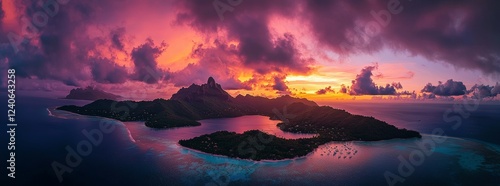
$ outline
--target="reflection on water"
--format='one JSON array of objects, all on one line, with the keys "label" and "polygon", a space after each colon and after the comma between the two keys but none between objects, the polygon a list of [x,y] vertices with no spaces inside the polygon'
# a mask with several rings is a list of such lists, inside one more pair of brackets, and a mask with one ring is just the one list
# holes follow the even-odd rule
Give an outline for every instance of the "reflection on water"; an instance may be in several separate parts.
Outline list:
[{"label": "reflection on water", "polygon": [[[267,117],[261,116],[242,116],[242,117],[219,119],[208,119],[199,121],[202,126],[176,128],[172,129],[152,129],[145,126],[143,122],[124,122],[130,130],[136,130],[134,138],[139,138],[144,136],[144,133],[158,137],[165,137],[169,140],[177,141],[183,139],[188,139],[205,134],[209,134],[218,131],[227,131],[241,133],[250,130],[258,130],[284,138],[290,139],[303,138],[309,138],[315,136],[312,134],[298,134],[281,131],[276,125],[279,121],[275,120],[271,120]],[[148,133],[152,130],[156,132]]]},{"label": "reflection on water", "polygon": [[[437,144],[431,149],[432,154],[421,157],[423,163],[416,165],[412,165],[414,171],[408,176],[403,176],[398,172],[402,162],[400,158],[406,159],[416,152],[424,152],[418,144],[421,142],[434,139],[429,135],[423,135],[423,139],[400,139],[372,142],[333,142],[323,145],[305,157],[290,160],[278,161],[264,161],[258,162],[208,154],[185,148],[177,144],[177,140],[190,138],[222,130],[232,131],[240,133],[256,129],[287,138],[311,137],[311,135],[284,133],[275,126],[277,122],[261,116],[245,116],[236,118],[203,120],[201,126],[194,127],[159,130],[148,128],[141,122],[117,122],[118,126],[127,131],[123,135],[130,135],[134,145],[127,150],[141,150],[145,159],[155,159],[159,167],[166,169],[164,173],[160,171],[158,175],[164,183],[169,181],[162,179],[162,174],[176,175],[175,179],[186,185],[266,185],[272,184],[289,185],[358,185],[362,184],[379,185],[386,185],[387,181],[384,173],[388,172],[401,176],[405,184],[427,184],[431,183],[448,185],[459,184],[477,184],[478,180],[484,183],[499,183],[498,177],[500,173],[500,146],[479,141],[448,137],[444,137],[444,142]],[[87,116],[76,116],[80,119]],[[68,117],[67,113],[64,118],[75,119]]]}]

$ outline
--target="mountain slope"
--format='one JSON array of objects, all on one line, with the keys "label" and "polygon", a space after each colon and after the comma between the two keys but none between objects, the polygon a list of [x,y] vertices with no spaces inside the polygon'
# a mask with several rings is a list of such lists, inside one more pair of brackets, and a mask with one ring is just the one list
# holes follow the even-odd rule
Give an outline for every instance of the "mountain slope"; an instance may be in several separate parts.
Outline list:
[{"label": "mountain slope", "polygon": [[299,133],[312,133],[319,134],[323,142],[334,140],[379,140],[397,138],[421,137],[418,132],[400,129],[372,117],[353,115],[345,111],[325,106],[318,106],[315,102],[302,98],[294,98],[290,96],[283,96],[272,99],[248,95],[244,96],[238,95],[235,99],[220,87],[211,76],[206,84],[198,85],[193,84],[187,88],[182,88],[168,100],[158,99],[151,101],[128,101],[98,100],[81,107],[75,106],[63,106],[58,109],[85,115],[99,116],[117,119],[123,121],[145,121],[145,126],[156,128],[165,128],[201,125],[197,120],[216,118],[236,117],[246,115],[262,115],[284,121],[277,125],[284,131]]},{"label": "mountain slope", "polygon": [[108,99],[115,100],[121,98],[121,96],[115,95],[90,86],[89,86],[85,88],[76,88],[71,90],[69,94],[64,98],[66,99],[70,99],[89,100]]}]

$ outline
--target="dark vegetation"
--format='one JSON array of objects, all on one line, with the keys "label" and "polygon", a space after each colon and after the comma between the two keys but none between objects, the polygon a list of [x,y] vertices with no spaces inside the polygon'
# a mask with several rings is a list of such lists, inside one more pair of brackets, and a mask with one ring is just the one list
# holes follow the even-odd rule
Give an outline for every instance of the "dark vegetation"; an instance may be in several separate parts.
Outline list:
[{"label": "dark vegetation", "polygon": [[223,155],[234,158],[250,159],[255,160],[278,160],[295,158],[304,156],[311,152],[324,142],[318,138],[304,139],[284,139],[256,130],[252,130],[239,134],[234,132],[222,131],[204,135],[187,140],[180,140],[179,144],[186,147],[199,150],[207,153]]}]

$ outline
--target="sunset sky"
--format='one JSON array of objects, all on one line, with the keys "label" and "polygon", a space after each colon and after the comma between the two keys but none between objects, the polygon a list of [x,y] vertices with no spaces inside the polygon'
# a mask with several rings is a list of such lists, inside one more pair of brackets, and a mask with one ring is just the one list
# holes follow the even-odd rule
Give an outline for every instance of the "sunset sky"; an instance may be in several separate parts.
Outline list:
[{"label": "sunset sky", "polygon": [[[2,0],[0,4],[0,71],[4,72],[9,68],[15,68],[18,81],[18,89],[52,92],[66,92],[72,88],[92,85],[129,98],[150,99],[158,97],[168,98],[181,87],[203,83],[211,76],[233,95],[242,94],[264,95],[271,97],[286,94],[315,99],[349,99],[353,96],[401,95],[410,96],[413,91],[418,95],[423,93],[441,96],[469,96],[475,84],[476,91],[487,97],[499,97],[500,67],[500,2],[492,0],[472,0],[426,1],[408,0],[310,1],[203,0],[170,1],[156,0],[138,1],[90,0],[86,1],[66,0],[43,0],[45,5],[32,1]],[[2,89],[6,77],[2,77]]]}]

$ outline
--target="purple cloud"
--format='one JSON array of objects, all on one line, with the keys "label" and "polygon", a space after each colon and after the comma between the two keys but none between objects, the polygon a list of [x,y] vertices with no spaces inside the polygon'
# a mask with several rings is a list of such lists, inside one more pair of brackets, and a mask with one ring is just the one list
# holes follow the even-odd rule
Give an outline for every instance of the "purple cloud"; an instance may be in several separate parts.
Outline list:
[{"label": "purple cloud", "polygon": [[153,84],[163,80],[169,78],[169,72],[163,70],[158,67],[156,59],[162,54],[165,49],[167,45],[163,41],[159,46],[155,46],[154,42],[149,38],[145,43],[137,47],[132,50],[131,55],[134,65],[134,72],[131,76],[131,79],[144,82],[149,84]]},{"label": "purple cloud", "polygon": [[393,95],[397,94],[397,89],[401,89],[402,85],[398,82],[398,83],[387,84],[384,86],[377,86],[374,82],[372,78],[373,74],[372,71],[377,68],[377,65],[373,66],[368,66],[362,69],[360,73],[356,77],[356,79],[352,81],[352,84],[349,91],[349,94],[354,95]]},{"label": "purple cloud", "polygon": [[323,88],[325,89],[319,89],[318,91],[314,92],[319,95],[323,95],[329,93],[335,93],[335,91],[330,87],[332,86],[328,86],[328,87]]},{"label": "purple cloud", "polygon": [[432,93],[439,96],[450,96],[465,95],[467,92],[466,87],[463,83],[463,82],[458,81],[454,81],[450,79],[443,83],[439,81],[437,86],[435,86],[430,83],[429,83],[420,91],[423,92]]},{"label": "purple cloud", "polygon": [[287,3],[284,1],[247,1],[237,6],[245,11],[232,11],[233,15],[225,14],[224,21],[221,21],[219,16],[213,6],[212,1],[197,1],[189,0],[182,3],[184,10],[176,16],[178,24],[186,24],[205,34],[216,34],[222,30],[228,31],[225,40],[234,40],[238,42],[235,52],[247,67],[254,68],[257,73],[264,74],[272,72],[283,72],[285,69],[299,73],[305,73],[310,71],[309,65],[314,61],[314,59],[303,57],[299,51],[299,45],[293,34],[287,33],[273,37],[272,32],[269,26],[269,20],[271,16],[276,14],[284,16],[294,15],[287,11],[295,11],[299,4]]},{"label": "purple cloud", "polygon": [[119,66],[114,62],[108,59],[104,58],[96,58],[98,59],[93,59],[94,63],[91,67],[91,71],[93,78],[93,80],[99,83],[112,84],[116,84],[123,83],[127,80],[129,75],[125,66]]},{"label": "purple cloud", "polygon": [[477,84],[472,87],[471,88],[468,92],[473,94],[473,96],[477,98],[481,98],[494,97],[500,94],[500,84],[497,82],[495,86],[483,85],[482,84],[480,85]]}]

